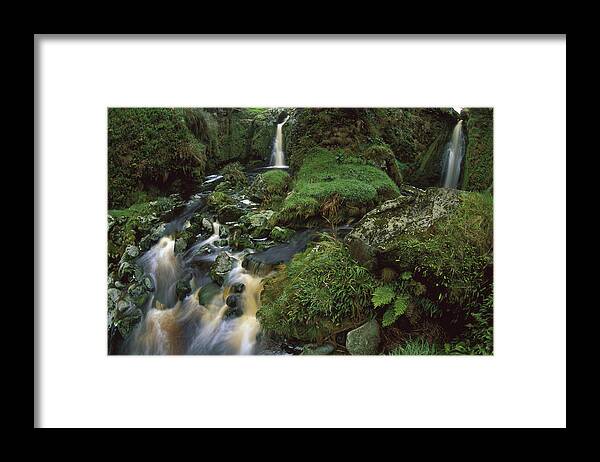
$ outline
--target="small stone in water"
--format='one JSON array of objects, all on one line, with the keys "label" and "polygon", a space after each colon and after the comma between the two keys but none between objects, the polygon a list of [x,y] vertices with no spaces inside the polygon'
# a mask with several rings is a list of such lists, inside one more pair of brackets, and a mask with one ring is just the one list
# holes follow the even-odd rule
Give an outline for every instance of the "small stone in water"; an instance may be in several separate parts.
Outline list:
[{"label": "small stone in water", "polygon": [[238,303],[238,296],[233,294],[231,295],[229,295],[226,300],[226,304],[230,307],[237,307]]},{"label": "small stone in water", "polygon": [[237,283],[232,286],[232,292],[237,293],[242,293],[245,289],[245,285],[242,283]]}]

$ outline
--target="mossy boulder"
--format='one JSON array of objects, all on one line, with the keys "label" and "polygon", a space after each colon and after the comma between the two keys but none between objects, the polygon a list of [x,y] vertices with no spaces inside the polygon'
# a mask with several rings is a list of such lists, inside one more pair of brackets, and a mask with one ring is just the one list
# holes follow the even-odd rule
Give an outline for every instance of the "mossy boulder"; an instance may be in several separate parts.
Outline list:
[{"label": "mossy boulder", "polygon": [[303,341],[320,343],[324,338],[345,327],[351,328],[366,317],[371,303],[371,296],[375,283],[373,276],[353,259],[344,244],[327,236],[322,236],[322,240],[309,246],[306,251],[298,254],[276,275],[265,280],[264,290],[261,297],[262,304],[256,315],[266,331]]},{"label": "mossy boulder", "polygon": [[283,197],[287,192],[290,182],[290,176],[287,172],[280,170],[271,170],[257,175],[247,191],[248,195],[252,200],[260,202],[270,201],[277,197]]},{"label": "mossy boulder", "polygon": [[234,259],[226,253],[222,253],[218,255],[210,269],[210,275],[213,281],[220,285],[222,285],[228,273],[233,269],[234,263]]},{"label": "mossy boulder", "polygon": [[439,188],[431,188],[412,195],[403,195],[385,203],[368,213],[346,237],[346,241],[355,257],[373,269],[392,268],[399,273],[408,271],[428,287],[430,293],[434,292],[440,302],[447,302],[461,309],[471,304],[480,302],[491,284],[493,256],[493,200],[491,194],[450,190]]},{"label": "mossy boulder", "polygon": [[346,340],[346,348],[351,355],[373,355],[377,354],[380,341],[380,329],[379,324],[376,319],[372,319],[359,327],[348,332]]},{"label": "mossy boulder", "polygon": [[307,153],[295,180],[292,191],[286,198],[278,214],[278,223],[291,226],[304,226],[312,222],[331,224],[337,224],[350,218],[359,217],[372,207],[399,194],[398,187],[385,172],[360,158],[343,151],[331,151],[326,149],[316,148]]}]

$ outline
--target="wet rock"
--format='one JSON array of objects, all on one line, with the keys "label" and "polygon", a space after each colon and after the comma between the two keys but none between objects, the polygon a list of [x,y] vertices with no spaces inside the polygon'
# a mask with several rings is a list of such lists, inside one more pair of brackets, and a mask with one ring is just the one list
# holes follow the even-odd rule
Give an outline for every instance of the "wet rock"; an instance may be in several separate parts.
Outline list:
[{"label": "wet rock", "polygon": [[234,259],[227,254],[223,253],[218,255],[210,270],[210,275],[213,280],[220,285],[222,285],[224,281],[225,277],[233,268],[234,263]]},{"label": "wet rock", "polygon": [[332,344],[327,343],[322,345],[310,344],[304,346],[302,350],[302,355],[327,355],[332,353],[335,349]]},{"label": "wet rock", "polygon": [[109,303],[116,303],[117,301],[120,297],[121,293],[118,289],[114,288],[111,288],[107,290],[108,295],[108,299]]},{"label": "wet rock", "polygon": [[234,294],[227,296],[226,303],[227,305],[234,308],[238,306],[239,300],[239,299],[238,295]]},{"label": "wet rock", "polygon": [[220,239],[215,241],[214,240],[214,245],[218,247],[224,247],[228,245],[228,239]]},{"label": "wet rock", "polygon": [[233,285],[232,285],[231,289],[233,293],[242,293],[245,289],[245,284],[241,283],[237,283]]},{"label": "wet rock", "polygon": [[206,218],[203,218],[201,224],[202,222],[202,228],[208,233],[212,235],[214,231],[212,222]]},{"label": "wet rock", "polygon": [[182,300],[191,293],[191,279],[185,279],[177,282],[176,287],[176,293],[178,300]]},{"label": "wet rock", "polygon": [[346,348],[351,355],[373,355],[377,354],[380,341],[380,330],[379,325],[376,319],[372,319],[359,327],[347,333]]},{"label": "wet rock", "polygon": [[239,317],[243,315],[243,310],[239,307],[228,307],[227,311],[225,312],[224,317],[225,319],[229,319]]},{"label": "wet rock", "polygon": [[237,221],[245,212],[244,210],[236,205],[226,205],[228,206],[221,207],[218,212],[218,216],[219,222],[224,223],[228,223]]},{"label": "wet rock", "polygon": [[180,255],[184,253],[187,248],[188,243],[186,239],[182,237],[175,239],[174,250],[175,255]]},{"label": "wet rock", "polygon": [[431,188],[425,191],[420,190],[406,193],[399,197],[385,202],[365,215],[345,239],[354,258],[368,268],[372,269],[378,256],[385,255],[390,258],[401,258],[401,255],[394,255],[396,241],[399,235],[421,233],[427,230],[438,220],[447,216],[453,212],[461,202],[457,191],[440,188]]},{"label": "wet rock", "polygon": [[152,244],[156,242],[162,238],[165,235],[167,228],[165,223],[159,225],[154,229],[150,235],[150,240]]},{"label": "wet rock", "polygon": [[229,234],[229,227],[226,225],[220,225],[219,232],[219,236],[221,239],[225,239],[228,238]]},{"label": "wet rock", "polygon": [[214,298],[221,293],[221,288],[217,283],[211,282],[201,288],[198,294],[198,301],[200,305],[206,306],[211,303]]},{"label": "wet rock", "polygon": [[153,279],[148,275],[145,275],[142,279],[142,283],[146,289],[147,291],[152,292],[155,290],[155,287]]},{"label": "wet rock", "polygon": [[280,242],[284,242],[289,240],[294,235],[295,231],[290,229],[277,226],[275,226],[271,231],[269,236],[272,240]]}]

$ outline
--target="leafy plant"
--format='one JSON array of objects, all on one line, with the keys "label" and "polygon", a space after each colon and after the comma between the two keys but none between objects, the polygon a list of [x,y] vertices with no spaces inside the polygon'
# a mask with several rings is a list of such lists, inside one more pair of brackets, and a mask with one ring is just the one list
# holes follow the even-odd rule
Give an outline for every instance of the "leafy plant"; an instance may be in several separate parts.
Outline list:
[{"label": "leafy plant", "polygon": [[262,297],[262,305],[256,314],[264,329],[278,334],[309,341],[318,341],[343,326],[356,324],[367,316],[375,281],[369,272],[353,260],[343,242],[334,239],[323,233],[320,241],[313,244],[305,251],[295,256],[282,272],[266,280]]},{"label": "leafy plant", "polygon": [[444,353],[437,345],[419,337],[408,339],[405,343],[397,347],[390,352],[390,355],[438,355]]}]

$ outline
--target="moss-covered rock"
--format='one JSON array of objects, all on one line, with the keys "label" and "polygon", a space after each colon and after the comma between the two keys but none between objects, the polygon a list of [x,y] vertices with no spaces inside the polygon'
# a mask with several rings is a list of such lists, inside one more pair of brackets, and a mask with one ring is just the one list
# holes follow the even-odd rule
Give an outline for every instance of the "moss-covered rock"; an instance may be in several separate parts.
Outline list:
[{"label": "moss-covered rock", "polygon": [[304,226],[309,222],[325,222],[331,224],[337,224],[352,217],[362,216],[367,210],[387,199],[397,196],[400,192],[397,186],[384,171],[367,163],[359,157],[349,156],[343,151],[331,151],[319,148],[315,148],[305,155],[304,161],[296,177],[292,191],[286,198],[278,214],[278,222],[292,226]]},{"label": "moss-covered rock", "polygon": [[413,196],[405,195],[385,203],[368,213],[345,239],[355,256],[376,268],[393,268],[399,273],[407,271],[414,275],[432,291],[436,293],[438,300],[454,305],[459,309],[464,309],[471,304],[478,303],[490,288],[493,244],[492,228],[493,224],[493,202],[490,194],[432,188]]},{"label": "moss-covered rock", "polygon": [[195,139],[186,127],[182,110],[165,108],[108,108],[108,195],[109,209],[126,207],[135,202],[173,193],[192,193],[203,176],[206,162],[205,147]]},{"label": "moss-covered rock", "polygon": [[305,251],[296,255],[284,269],[274,276],[266,280],[262,297],[262,304],[257,314],[263,328],[267,331],[309,342],[320,341],[337,330],[353,326],[366,317],[369,309],[371,295],[375,282],[371,274],[353,259],[342,242],[324,236],[323,240],[311,246]]},{"label": "moss-covered rock", "polygon": [[287,192],[290,182],[290,176],[287,172],[280,170],[271,170],[257,175],[247,191],[249,197],[253,200],[269,204],[275,197],[283,198]]},{"label": "moss-covered rock", "polygon": [[379,324],[376,319],[372,319],[361,326],[348,332],[346,342],[346,348],[351,355],[374,355],[378,353],[378,351],[380,340],[380,329]]},{"label": "moss-covered rock", "polygon": [[471,108],[466,111],[467,115],[467,142],[462,189],[473,191],[482,191],[491,189],[493,182],[493,109],[489,108]]}]

